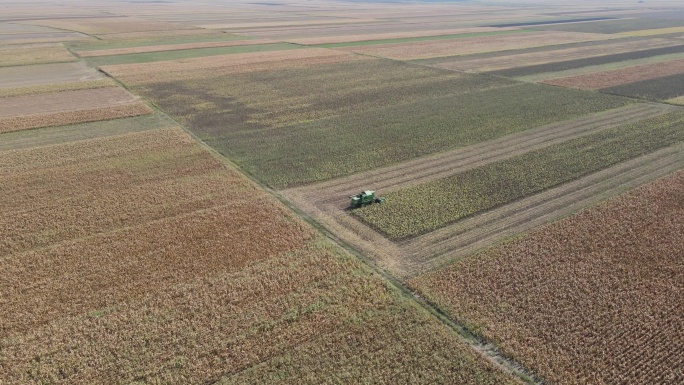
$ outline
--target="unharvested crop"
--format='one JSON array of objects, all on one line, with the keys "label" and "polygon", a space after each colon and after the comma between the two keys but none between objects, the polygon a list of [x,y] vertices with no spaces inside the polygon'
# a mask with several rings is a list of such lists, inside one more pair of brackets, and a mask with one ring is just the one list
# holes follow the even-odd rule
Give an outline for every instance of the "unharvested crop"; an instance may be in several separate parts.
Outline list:
[{"label": "unharvested crop", "polygon": [[0,48],[0,67],[26,65],[34,64],[53,63],[77,61],[77,58],[72,55],[61,45],[31,45],[29,46],[13,46]]},{"label": "unharvested crop", "polygon": [[112,79],[101,79],[99,80],[95,80],[71,82],[51,84],[35,85],[22,87],[0,88],[0,98],[22,96],[69,91],[93,89],[101,88],[116,87],[117,85]]},{"label": "unharvested crop", "polygon": [[666,100],[679,97],[684,96],[684,72],[679,74],[655,78],[601,89],[602,92],[629,96],[652,100]]},{"label": "unharvested crop", "polygon": [[684,172],[678,172],[607,203],[543,228],[522,239],[515,240],[495,249],[475,255],[436,272],[413,279],[410,284],[448,313],[488,340],[493,341],[507,354],[517,359],[548,382],[563,385],[595,384],[612,385],[629,383],[650,384],[676,384],[681,382],[684,345],[682,309],[684,294],[684,243],[680,242],[684,229]]},{"label": "unharvested crop", "polygon": [[453,176],[387,194],[386,204],[370,206],[353,211],[355,215],[371,224],[392,239],[403,239],[431,231],[476,213],[514,201],[620,162],[684,140],[684,113],[674,112],[668,114],[644,120],[637,123],[621,126],[507,159],[462,172]]},{"label": "unharvested crop", "polygon": [[142,102],[133,102],[135,103],[120,104],[111,106],[51,113],[19,116],[0,118],[0,133],[24,130],[37,128],[58,126],[79,123],[90,122],[142,115],[151,114],[153,111],[148,105]]}]

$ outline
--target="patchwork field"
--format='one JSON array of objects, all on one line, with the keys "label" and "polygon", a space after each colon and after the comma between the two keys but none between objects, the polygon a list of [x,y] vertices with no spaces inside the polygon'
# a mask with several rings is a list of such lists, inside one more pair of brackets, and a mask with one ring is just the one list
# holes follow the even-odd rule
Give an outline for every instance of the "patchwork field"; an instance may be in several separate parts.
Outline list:
[{"label": "patchwork field", "polygon": [[675,384],[681,379],[682,333],[681,300],[684,288],[681,265],[684,252],[679,236],[683,231],[684,173],[679,172],[598,207],[586,211],[534,232],[528,236],[456,263],[442,270],[411,280],[410,284],[452,316],[459,319],[479,334],[492,341],[549,381],[559,384],[577,384],[589,382],[596,384],[649,383]]},{"label": "patchwork field", "polygon": [[[429,1],[205,1],[201,2],[61,0],[59,4],[5,1],[0,12],[0,283],[0,384],[419,384],[564,385],[681,384],[684,364],[681,297],[684,170],[684,8],[677,0],[547,2],[528,0],[512,3]],[[384,202],[352,209],[349,196],[372,189]]]}]

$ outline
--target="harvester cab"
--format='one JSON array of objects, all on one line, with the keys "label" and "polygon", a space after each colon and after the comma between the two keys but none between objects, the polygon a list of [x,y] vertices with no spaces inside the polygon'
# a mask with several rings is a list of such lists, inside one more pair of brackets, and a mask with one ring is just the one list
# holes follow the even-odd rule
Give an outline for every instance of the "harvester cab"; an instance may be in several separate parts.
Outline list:
[{"label": "harvester cab", "polygon": [[385,200],[385,198],[377,197],[375,195],[375,191],[367,190],[355,195],[350,196],[351,202],[351,208],[356,208],[375,203],[383,203]]}]

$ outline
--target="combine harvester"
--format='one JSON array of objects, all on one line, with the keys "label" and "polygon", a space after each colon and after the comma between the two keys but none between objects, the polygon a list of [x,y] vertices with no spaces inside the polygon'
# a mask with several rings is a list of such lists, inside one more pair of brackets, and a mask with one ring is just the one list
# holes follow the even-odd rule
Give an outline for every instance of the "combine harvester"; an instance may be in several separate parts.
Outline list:
[{"label": "combine harvester", "polygon": [[352,209],[368,205],[375,203],[383,203],[385,200],[385,198],[375,196],[375,191],[370,190],[366,190],[358,194],[350,196],[351,202],[350,208]]}]

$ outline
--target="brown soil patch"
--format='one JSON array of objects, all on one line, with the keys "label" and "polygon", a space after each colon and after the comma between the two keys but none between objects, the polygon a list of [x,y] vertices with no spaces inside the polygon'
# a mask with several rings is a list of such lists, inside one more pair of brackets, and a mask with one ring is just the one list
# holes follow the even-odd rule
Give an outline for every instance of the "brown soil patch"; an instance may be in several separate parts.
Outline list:
[{"label": "brown soil patch", "polygon": [[134,101],[138,98],[119,86],[114,88],[93,89],[61,92],[46,94],[33,95],[4,98],[0,106],[0,118],[12,117],[26,115],[55,113],[73,110],[80,110],[111,106],[119,104],[129,103]]},{"label": "brown soil patch", "polygon": [[440,68],[485,72],[556,62],[629,52],[677,45],[677,43],[670,40],[660,39],[651,39],[649,40],[627,41],[626,42],[610,41],[600,45],[540,52],[527,53],[480,59],[461,59],[455,58],[453,61],[433,65]]},{"label": "brown soil patch", "polygon": [[[479,222],[494,219],[492,226],[505,226],[508,232],[499,229],[484,237],[477,228],[484,225],[461,225],[468,221],[463,221],[407,242],[396,243],[388,240],[344,211],[349,204],[348,196],[368,188],[374,189],[380,194],[451,175],[472,168],[601,130],[617,125],[639,120],[665,113],[668,109],[661,106],[641,104],[566,122],[549,125],[480,144],[392,166],[317,184],[285,190],[281,194],[308,215],[322,224],[337,236],[373,257],[381,267],[388,269],[398,276],[406,277],[450,259],[466,255],[510,235],[529,230],[527,225],[545,223],[551,220],[550,215],[555,212],[560,217],[569,213],[554,205],[551,209],[540,206],[540,210],[521,222],[515,222],[516,203],[475,217]],[[577,205],[590,205],[600,194],[600,189]],[[558,190],[557,195],[564,198],[574,190],[569,185]],[[588,179],[577,185],[590,186],[601,180]],[[618,168],[611,168],[606,175],[618,172]],[[497,214],[511,208],[503,217]],[[447,234],[442,240],[439,234]],[[508,226],[514,222],[517,226]],[[445,249],[444,244],[451,249]]]},{"label": "brown soil patch", "polygon": [[684,72],[684,59],[679,59],[668,61],[643,65],[602,72],[548,80],[542,83],[553,85],[588,90],[605,88],[661,77],[679,74]]},{"label": "brown soil patch", "polygon": [[0,118],[0,133],[45,127],[51,127],[71,124],[107,120],[135,116],[151,114],[153,110],[143,102],[135,102],[102,107],[74,110],[43,114],[26,115]]},{"label": "brown soil patch", "polygon": [[595,384],[653,383],[674,384],[681,378],[684,344],[682,309],[684,296],[684,243],[680,240],[684,230],[684,172],[680,171],[604,204],[563,220],[503,246],[454,264],[440,271],[412,280],[411,285],[418,288],[431,300],[500,346],[505,353],[519,360],[549,382],[561,384],[580,384],[588,380]]},{"label": "brown soil patch", "polygon": [[463,38],[449,40],[414,42],[340,48],[342,50],[363,54],[401,60],[430,58],[457,55],[463,55],[513,49],[518,49],[560,44],[610,39],[615,38],[608,35],[599,34],[564,32],[547,32],[524,33],[505,35]]},{"label": "brown soil patch", "polygon": [[0,48],[0,67],[14,66],[35,64],[54,63],[77,61],[77,58],[72,55],[61,45],[31,45],[27,46],[20,46],[4,47]]},{"label": "brown soil patch", "polygon": [[96,50],[90,51],[81,51],[76,54],[81,57],[91,57],[108,56],[128,54],[143,53],[158,52],[180,50],[203,48],[236,46],[274,43],[276,40],[264,39],[255,39],[253,40],[221,41],[217,42],[185,43],[187,44],[172,44],[153,46],[137,47],[113,49]]},{"label": "brown soil patch", "polygon": [[310,49],[275,51],[215,56],[209,57],[150,63],[113,65],[100,67],[103,71],[127,84],[134,85],[184,79],[204,78],[209,74],[214,76],[270,70],[307,67],[312,65],[334,63],[368,59],[357,55],[326,49],[310,48]]}]

